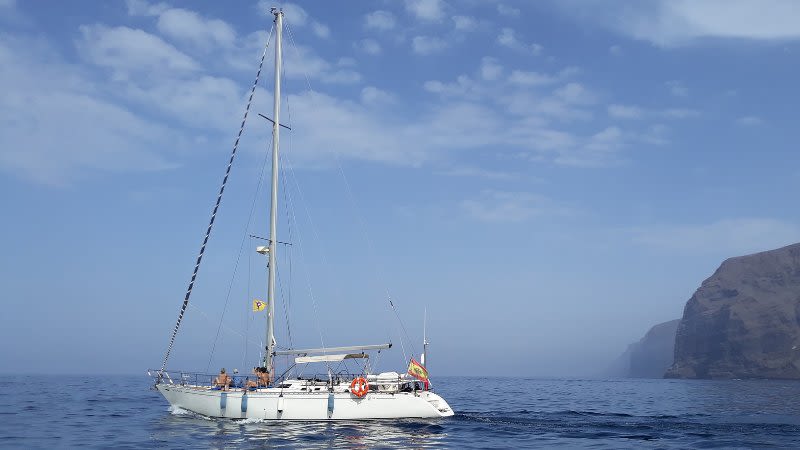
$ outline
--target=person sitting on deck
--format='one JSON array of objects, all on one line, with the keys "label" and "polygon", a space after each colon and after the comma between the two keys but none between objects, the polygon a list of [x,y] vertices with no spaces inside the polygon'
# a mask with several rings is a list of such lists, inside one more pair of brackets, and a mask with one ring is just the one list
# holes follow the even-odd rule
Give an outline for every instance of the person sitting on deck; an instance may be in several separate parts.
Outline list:
[{"label": "person sitting on deck", "polygon": [[214,379],[214,386],[219,386],[223,390],[227,391],[230,384],[232,380],[227,374],[225,368],[221,368],[219,376]]},{"label": "person sitting on deck", "polygon": [[271,382],[271,378],[265,367],[253,367],[253,373],[257,376],[255,381],[248,380],[247,385],[248,388],[252,387],[256,388],[261,387],[268,387],[269,383]]},{"label": "person sitting on deck", "polygon": [[260,370],[259,379],[259,383],[264,385],[262,386],[268,386],[272,381],[272,377],[270,373],[268,371],[266,367],[261,367]]}]

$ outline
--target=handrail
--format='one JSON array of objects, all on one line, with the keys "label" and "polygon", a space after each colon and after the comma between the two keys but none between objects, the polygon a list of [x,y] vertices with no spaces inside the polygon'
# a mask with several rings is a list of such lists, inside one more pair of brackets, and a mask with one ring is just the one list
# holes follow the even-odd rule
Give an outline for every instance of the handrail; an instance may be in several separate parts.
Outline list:
[{"label": "handrail", "polygon": [[[211,374],[200,372],[191,372],[172,370],[162,372],[151,369],[147,373],[156,380],[156,384],[162,383],[167,384],[177,384],[182,386],[215,387],[214,379],[220,374]],[[296,380],[327,385],[332,381],[334,385],[349,382],[356,378],[365,376],[360,373],[338,372],[329,378],[328,374],[315,374],[295,377]],[[367,378],[370,383],[391,384],[400,384],[415,381],[401,374],[395,379],[378,379],[376,374]],[[257,377],[253,375],[232,375],[227,375],[233,382],[231,388],[245,388],[248,381],[258,381]],[[282,377],[273,382],[272,387],[287,380]]]}]

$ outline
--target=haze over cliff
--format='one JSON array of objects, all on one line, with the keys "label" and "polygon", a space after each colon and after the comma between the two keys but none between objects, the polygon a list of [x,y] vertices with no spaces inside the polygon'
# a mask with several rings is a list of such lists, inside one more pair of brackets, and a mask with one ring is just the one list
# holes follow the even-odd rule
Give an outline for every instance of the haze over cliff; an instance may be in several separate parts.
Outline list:
[{"label": "haze over cliff", "polygon": [[800,243],[778,249],[727,259],[712,276],[705,280],[687,303],[676,334],[674,362],[665,375],[674,378],[763,378],[800,379]]},{"label": "haze over cliff", "polygon": [[674,360],[674,349],[676,332],[680,319],[677,319],[655,325],[637,342],[629,345],[627,349],[613,364],[609,371],[609,376],[641,378],[662,378],[665,372],[672,364]]}]

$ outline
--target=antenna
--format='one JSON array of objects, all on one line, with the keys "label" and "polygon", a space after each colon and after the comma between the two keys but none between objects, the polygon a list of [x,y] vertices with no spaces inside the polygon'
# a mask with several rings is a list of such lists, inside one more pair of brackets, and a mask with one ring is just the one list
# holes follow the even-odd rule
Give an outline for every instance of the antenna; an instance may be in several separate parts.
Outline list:
[{"label": "antenna", "polygon": [[426,367],[427,347],[429,343],[427,339],[426,329],[427,315],[427,306],[424,310],[423,327],[423,352],[421,355],[421,364]]}]

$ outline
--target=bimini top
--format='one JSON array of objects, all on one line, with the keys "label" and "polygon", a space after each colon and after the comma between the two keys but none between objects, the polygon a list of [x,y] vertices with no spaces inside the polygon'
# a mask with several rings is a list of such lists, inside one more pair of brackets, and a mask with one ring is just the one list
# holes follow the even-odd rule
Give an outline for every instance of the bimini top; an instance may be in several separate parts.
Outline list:
[{"label": "bimini top", "polygon": [[307,356],[295,357],[295,363],[298,364],[304,363],[325,362],[339,362],[347,359],[368,358],[368,355],[364,353],[358,353],[354,354],[337,354],[327,355]]}]

